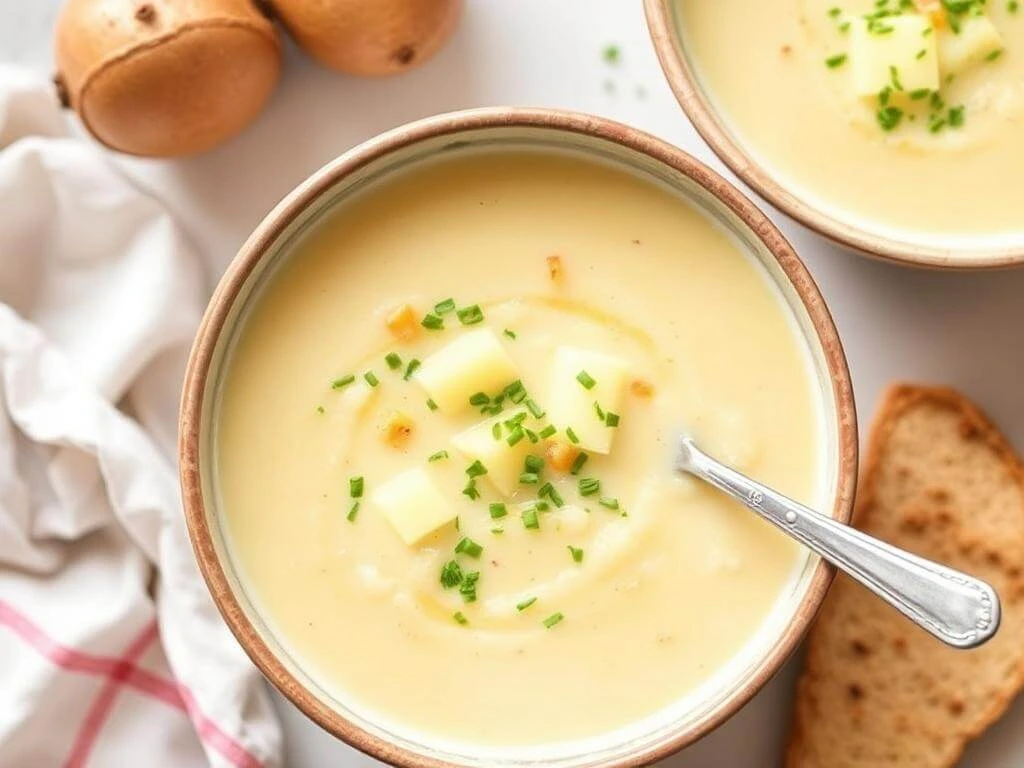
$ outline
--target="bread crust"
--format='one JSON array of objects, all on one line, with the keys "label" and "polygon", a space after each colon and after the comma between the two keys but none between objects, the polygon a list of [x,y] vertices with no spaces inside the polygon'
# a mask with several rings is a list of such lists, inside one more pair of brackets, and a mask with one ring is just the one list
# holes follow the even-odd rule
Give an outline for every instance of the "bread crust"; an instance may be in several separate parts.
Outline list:
[{"label": "bread crust", "polygon": [[[886,515],[896,516],[901,510],[882,508],[879,484],[887,463],[892,461],[890,443],[903,418],[920,407],[933,407],[956,414],[961,441],[979,442],[992,452],[1024,497],[1024,464],[1004,435],[977,405],[953,388],[899,383],[888,388],[872,426],[864,471],[861,477],[853,517],[854,526],[871,532]],[[831,590],[808,637],[804,668],[799,679],[790,734],[785,754],[786,768],[827,768],[817,755],[815,721],[843,716],[854,711],[858,703],[818,700],[822,690],[850,660],[838,657],[828,632],[828,622],[848,618],[837,610],[861,588],[850,583]],[[929,764],[897,753],[883,765],[943,768],[956,764],[969,740],[977,737],[1001,716],[1024,684],[1024,648],[1017,642],[1016,655],[1000,685],[961,729],[941,745],[941,757]],[[1016,561],[1007,567],[1009,592],[1014,602],[1008,606],[1005,593],[1000,595],[1004,605],[1004,630],[1007,610],[1022,613],[1020,594],[1024,592],[1023,563]],[[828,760],[828,768],[839,765],[873,767],[880,763],[833,754]],[[926,643],[939,643],[913,627],[907,631],[911,644],[932,651]],[[896,627],[905,620],[895,612],[874,617],[880,622]],[[976,651],[949,651],[953,653],[995,653],[994,642]],[[919,664],[911,647],[905,660],[906,668]],[[845,725],[854,733],[859,719],[853,715]],[[917,713],[910,711],[898,715],[912,724]],[[862,689],[857,697],[851,687],[851,698],[858,699],[867,694]],[[878,613],[890,610],[878,603]],[[1012,644],[1001,646],[1004,653],[1012,648]],[[907,546],[907,542],[893,540],[894,544]],[[953,567],[970,568],[952,561]],[[1016,531],[1018,538],[1024,537],[1024,531]],[[961,552],[968,547],[961,541]]]}]

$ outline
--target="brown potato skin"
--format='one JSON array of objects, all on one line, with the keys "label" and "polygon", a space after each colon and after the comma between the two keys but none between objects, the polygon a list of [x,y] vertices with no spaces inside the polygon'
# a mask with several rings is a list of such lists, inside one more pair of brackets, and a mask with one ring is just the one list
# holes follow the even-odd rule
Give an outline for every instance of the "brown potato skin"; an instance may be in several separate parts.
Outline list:
[{"label": "brown potato skin", "polygon": [[414,68],[434,55],[452,34],[462,13],[463,0],[269,0],[273,12],[301,49],[324,66],[344,73],[367,76],[393,75]]},{"label": "brown potato skin", "polygon": [[58,18],[55,36],[58,85],[91,134],[108,147],[134,155],[160,157],[187,155],[205,151],[243,130],[262,109],[279,79],[282,55],[280,39],[272,23],[258,10],[253,0],[67,0]]}]

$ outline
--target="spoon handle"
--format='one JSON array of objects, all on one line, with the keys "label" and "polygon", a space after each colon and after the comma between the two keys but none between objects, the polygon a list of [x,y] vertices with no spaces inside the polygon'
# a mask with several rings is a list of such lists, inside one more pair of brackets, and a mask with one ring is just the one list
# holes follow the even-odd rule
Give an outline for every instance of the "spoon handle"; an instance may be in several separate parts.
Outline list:
[{"label": "spoon handle", "polygon": [[690,438],[682,438],[677,468],[704,480],[762,516],[865,586],[937,638],[952,646],[965,649],[981,645],[995,634],[1000,622],[1000,606],[998,596],[990,585],[971,576],[904,551],[818,513],[756,482],[715,460],[700,450]]}]

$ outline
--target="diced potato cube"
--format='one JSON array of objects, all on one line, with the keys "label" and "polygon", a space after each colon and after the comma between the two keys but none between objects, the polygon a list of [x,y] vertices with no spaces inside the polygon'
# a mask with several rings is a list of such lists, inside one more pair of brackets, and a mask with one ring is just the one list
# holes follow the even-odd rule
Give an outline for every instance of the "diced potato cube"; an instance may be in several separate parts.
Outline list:
[{"label": "diced potato cube", "polygon": [[858,20],[851,29],[851,47],[850,58],[856,92],[863,97],[874,98],[888,87],[896,94],[901,90],[908,93],[920,89],[937,90],[940,84],[936,40],[930,20],[924,16],[915,13],[891,17],[885,17],[874,21]]},{"label": "diced potato cube", "polygon": [[556,350],[551,376],[547,412],[552,423],[561,430],[571,429],[578,440],[577,447],[598,453],[608,454],[617,428],[606,423],[598,413],[618,415],[628,377],[627,363],[621,359],[593,351],[569,347],[560,347]]},{"label": "diced potato cube", "polygon": [[410,416],[400,411],[393,411],[387,417],[381,426],[382,438],[389,445],[394,448],[403,448],[409,441],[413,432],[414,423]]},{"label": "diced potato cube", "polygon": [[431,533],[454,520],[457,515],[445,498],[438,490],[424,468],[414,468],[396,476],[376,488],[371,495],[371,500],[383,513],[403,541],[408,545],[413,545]]},{"label": "diced potato cube", "polygon": [[467,332],[425,360],[413,376],[444,413],[456,413],[468,407],[470,397],[477,392],[495,394],[519,377],[518,370],[495,334],[489,328]]},{"label": "diced potato cube", "polygon": [[[517,486],[519,477],[523,470],[524,461],[532,446],[529,440],[523,439],[511,447],[507,439],[509,432],[503,423],[523,413],[527,413],[524,409],[502,413],[495,417],[484,421],[452,437],[451,441],[455,448],[471,462],[478,459],[486,468],[488,473],[481,478],[489,481],[501,494],[510,495]],[[494,424],[502,425],[498,437],[495,437]]]},{"label": "diced potato cube", "polygon": [[939,68],[943,77],[957,75],[986,60],[988,56],[997,55],[1003,49],[1004,44],[998,30],[985,14],[961,16],[959,22],[959,33],[947,28],[940,31],[937,38]]},{"label": "diced potato cube", "polygon": [[408,339],[414,336],[419,329],[419,322],[414,309],[411,305],[406,303],[398,306],[389,313],[386,319],[386,326],[392,334],[401,339]]}]

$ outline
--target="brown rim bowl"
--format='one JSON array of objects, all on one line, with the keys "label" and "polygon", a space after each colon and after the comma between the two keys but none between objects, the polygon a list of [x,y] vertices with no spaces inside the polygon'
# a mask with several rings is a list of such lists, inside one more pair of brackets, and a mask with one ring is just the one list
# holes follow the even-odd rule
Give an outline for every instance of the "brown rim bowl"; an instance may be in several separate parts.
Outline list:
[{"label": "brown rim bowl", "polygon": [[862,254],[905,265],[948,270],[972,270],[1004,268],[1024,264],[1024,246],[951,250],[894,239],[851,224],[824,212],[786,187],[747,150],[716,109],[688,57],[673,12],[674,0],[644,0],[647,23],[657,56],[670,86],[683,110],[697,131],[721,160],[743,181],[769,203],[818,234],[846,248]]},{"label": "brown rim bowl", "polygon": [[304,713],[336,737],[389,764],[422,768],[448,766],[545,766],[601,768],[647,765],[698,739],[731,716],[768,681],[798,644],[820,605],[834,572],[828,565],[810,556],[768,621],[737,662],[735,674],[681,714],[652,716],[650,725],[617,731],[600,742],[523,751],[459,748],[424,743],[366,718],[350,703],[342,703],[317,684],[264,623],[237,576],[216,507],[216,479],[211,457],[218,385],[244,310],[275,264],[287,258],[291,239],[353,190],[435,156],[491,148],[537,148],[580,154],[624,167],[670,187],[734,234],[743,249],[756,259],[778,289],[807,347],[821,403],[825,475],[821,495],[823,509],[840,521],[850,520],[857,465],[857,433],[850,379],[840,341],[818,288],[784,236],[749,200],[723,178],[681,150],[627,126],[591,116],[543,109],[491,108],[443,115],[406,125],[364,143],[323,167],[286,197],[256,229],[227,270],[208,307],[192,350],[183,394],[179,442],[181,478],[186,517],[197,560],[215,602],[235,636],[262,673]]}]

